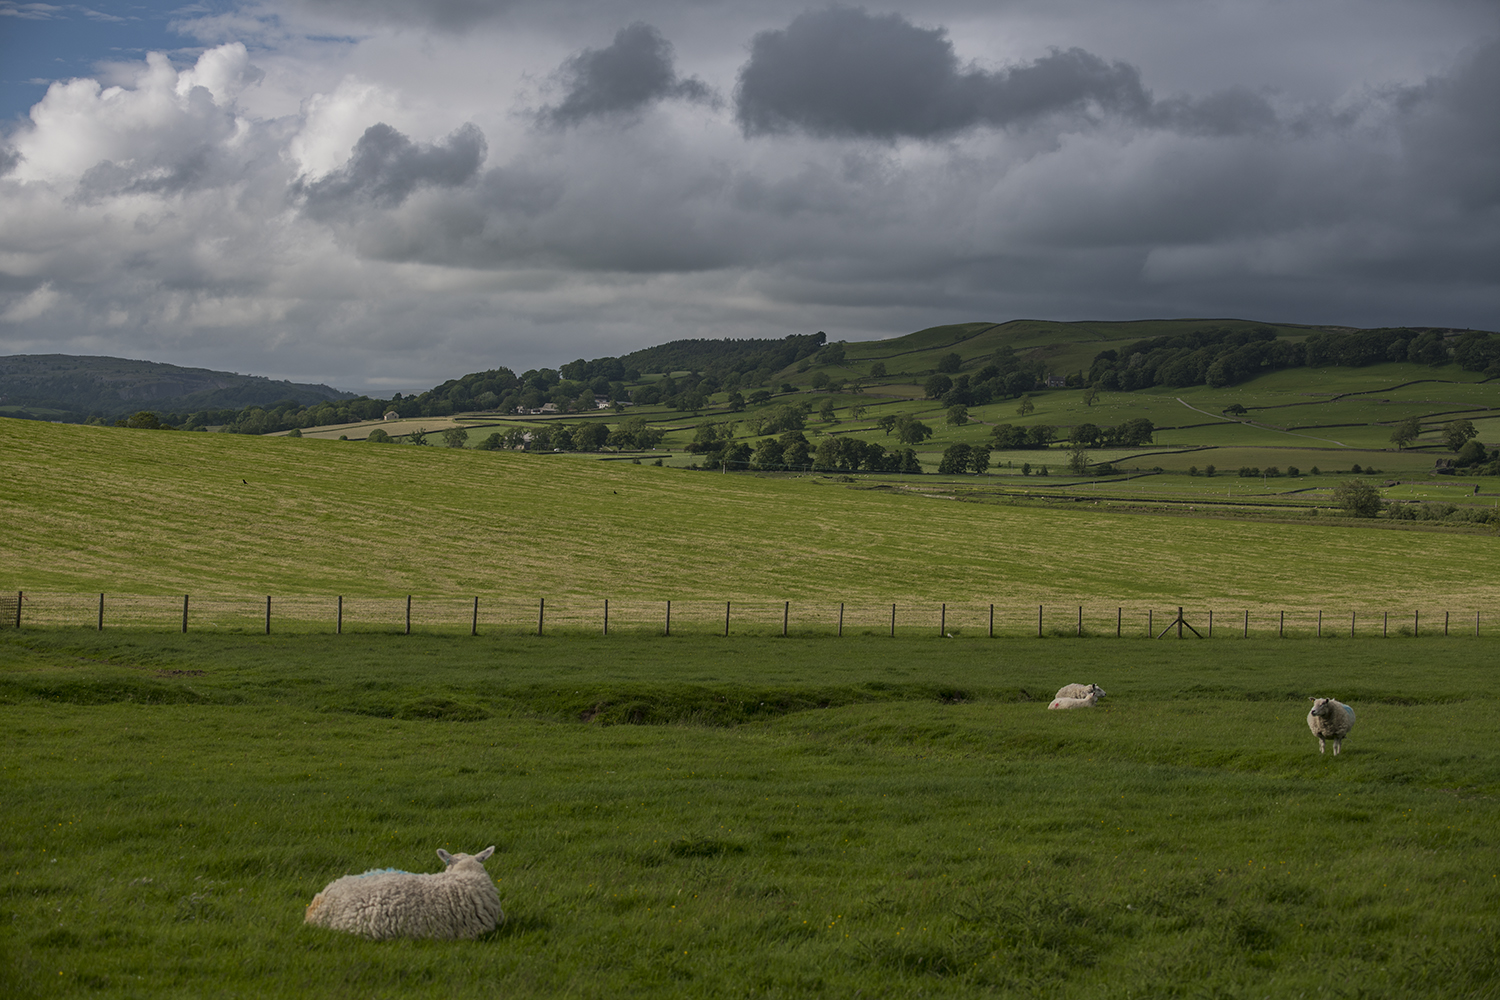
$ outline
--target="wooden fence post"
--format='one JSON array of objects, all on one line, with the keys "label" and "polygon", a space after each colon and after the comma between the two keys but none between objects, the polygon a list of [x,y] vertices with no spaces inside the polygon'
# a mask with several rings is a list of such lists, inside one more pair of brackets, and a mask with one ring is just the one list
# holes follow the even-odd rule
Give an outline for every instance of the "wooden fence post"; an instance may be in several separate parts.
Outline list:
[{"label": "wooden fence post", "polygon": [[188,630],[188,621],[189,595],[184,594],[182,617],[182,632],[185,634]]},{"label": "wooden fence post", "polygon": [[1043,606],[1039,604],[1038,611],[1038,619],[1037,638],[1043,638]]},{"label": "wooden fence post", "polygon": [[609,624],[609,600],[604,598],[603,623],[603,634],[607,637]]},{"label": "wooden fence post", "polygon": [[783,631],[781,636],[786,637],[788,633],[789,623],[789,608],[790,602],[786,601],[784,604]]},{"label": "wooden fence post", "polygon": [[99,596],[98,609],[98,619],[97,630],[102,632],[104,615],[104,599],[105,595],[101,592]]},{"label": "wooden fence post", "polygon": [[994,605],[992,602],[989,606],[989,624],[988,635],[992,640],[994,637]]},{"label": "wooden fence post", "polygon": [[946,603],[942,602],[940,610],[940,637],[945,636],[946,634]]},{"label": "wooden fence post", "polygon": [[1383,638],[1388,638],[1388,627],[1389,611],[1384,612],[1383,629]]},{"label": "wooden fence post", "polygon": [[1208,638],[1212,639],[1213,629],[1213,612],[1210,608],[1208,612]]},{"label": "wooden fence post", "polygon": [[406,608],[405,634],[410,634],[411,630],[411,619],[412,595],[407,595]]},{"label": "wooden fence post", "polygon": [[267,595],[266,601],[265,622],[265,634],[270,634],[271,630],[271,595]]},{"label": "wooden fence post", "polygon": [[1244,638],[1248,639],[1249,621],[1249,614],[1247,609],[1244,614]]},{"label": "wooden fence post", "polygon": [[1356,625],[1357,611],[1351,611],[1351,628],[1350,637],[1355,638],[1355,629]]},{"label": "wooden fence post", "polygon": [[1450,612],[1445,611],[1444,626],[1444,635],[1446,638],[1449,634],[1449,618]]},{"label": "wooden fence post", "polygon": [[1148,637],[1151,637],[1155,635],[1154,628],[1154,609],[1148,609]]},{"label": "wooden fence post", "polygon": [[731,602],[726,600],[725,630],[723,634],[727,637],[730,631],[730,620]]},{"label": "wooden fence post", "polygon": [[1413,634],[1414,638],[1419,636],[1419,623],[1420,611],[1414,611],[1414,627]]},{"label": "wooden fence post", "polygon": [[1321,638],[1321,627],[1323,614],[1320,609],[1318,612],[1317,624],[1316,637]]},{"label": "wooden fence post", "polygon": [[896,604],[892,603],[891,616],[890,635],[893,639],[895,637],[896,623]]},{"label": "wooden fence post", "polygon": [[538,628],[537,633],[540,637],[543,633],[543,628],[545,608],[545,597],[539,598]]},{"label": "wooden fence post", "polygon": [[838,637],[842,636],[845,606],[843,602],[841,602],[839,608],[838,633]]},{"label": "wooden fence post", "polygon": [[479,602],[479,597],[475,595],[473,605],[473,613],[471,629],[471,636],[477,636],[477,625]]},{"label": "wooden fence post", "polygon": [[1117,638],[1121,637],[1122,633],[1123,611],[1123,607],[1117,607]]},{"label": "wooden fence post", "polygon": [[670,636],[671,608],[671,600],[666,601],[665,624],[665,631],[663,635]]},{"label": "wooden fence post", "polygon": [[1078,606],[1077,637],[1083,637],[1083,606]]},{"label": "wooden fence post", "polygon": [[1284,638],[1284,632],[1285,612],[1284,610],[1280,612],[1280,620],[1278,638]]},{"label": "wooden fence post", "polygon": [[342,631],[343,603],[343,597],[339,594],[337,601],[337,610],[336,633],[341,635]]},{"label": "wooden fence post", "polygon": [[[18,589],[16,603],[15,626],[17,630],[20,630],[22,621],[21,609],[24,596],[24,592]],[[1477,616],[1476,618],[1476,631],[1477,629]]]}]

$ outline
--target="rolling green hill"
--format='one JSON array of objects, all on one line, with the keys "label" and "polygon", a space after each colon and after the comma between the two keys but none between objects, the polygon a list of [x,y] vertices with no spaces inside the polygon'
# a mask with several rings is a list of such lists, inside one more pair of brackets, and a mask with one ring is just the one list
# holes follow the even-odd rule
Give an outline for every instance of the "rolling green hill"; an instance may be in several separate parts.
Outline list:
[{"label": "rolling green hill", "polygon": [[31,415],[47,419],[81,420],[93,413],[110,419],[148,409],[185,412],[272,404],[285,399],[304,404],[350,398],[354,395],[327,387],[132,359],[54,354],[0,356],[0,415]]}]

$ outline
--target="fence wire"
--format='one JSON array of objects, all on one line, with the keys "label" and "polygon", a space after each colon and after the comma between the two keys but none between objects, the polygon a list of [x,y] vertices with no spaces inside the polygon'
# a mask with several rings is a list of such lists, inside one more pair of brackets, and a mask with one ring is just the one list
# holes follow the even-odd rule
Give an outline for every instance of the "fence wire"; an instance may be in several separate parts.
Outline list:
[{"label": "fence wire", "polygon": [[895,602],[663,600],[440,595],[364,596],[278,595],[248,597],[72,593],[27,591],[0,595],[0,628],[109,628],[256,633],[391,633],[705,635],[777,636],[860,635],[1018,638],[1022,637],[1219,638],[1279,637],[1290,638],[1474,636],[1496,632],[1496,617],[1477,610],[1391,610],[1382,608],[1239,610],[1150,605],[1056,604],[1022,606],[984,602]]}]

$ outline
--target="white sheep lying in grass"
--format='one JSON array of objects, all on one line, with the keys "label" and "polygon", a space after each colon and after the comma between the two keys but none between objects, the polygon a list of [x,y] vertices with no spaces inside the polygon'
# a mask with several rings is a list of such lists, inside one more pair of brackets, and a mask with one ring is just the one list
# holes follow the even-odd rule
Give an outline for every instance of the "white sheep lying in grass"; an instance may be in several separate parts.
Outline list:
[{"label": "white sheep lying in grass", "polygon": [[306,909],[305,922],[378,940],[406,937],[448,939],[473,938],[492,930],[504,919],[497,889],[482,864],[496,850],[493,845],[475,855],[449,853],[440,849],[436,852],[448,868],[441,873],[419,874],[387,869],[338,878],[316,895]]},{"label": "white sheep lying in grass", "polygon": [[1090,691],[1086,697],[1056,697],[1048,706],[1048,710],[1059,709],[1067,709],[1093,707],[1102,692]]},{"label": "white sheep lying in grass", "polygon": [[1065,698],[1080,699],[1086,698],[1091,694],[1102,699],[1107,693],[1096,684],[1086,684],[1073,683],[1066,685],[1059,689],[1055,697],[1059,699]]},{"label": "white sheep lying in grass", "polygon": [[1340,754],[1342,741],[1351,730],[1355,720],[1354,709],[1331,698],[1311,698],[1313,705],[1307,717],[1308,726],[1319,742],[1320,753],[1325,753],[1325,740],[1332,740],[1334,756]]}]

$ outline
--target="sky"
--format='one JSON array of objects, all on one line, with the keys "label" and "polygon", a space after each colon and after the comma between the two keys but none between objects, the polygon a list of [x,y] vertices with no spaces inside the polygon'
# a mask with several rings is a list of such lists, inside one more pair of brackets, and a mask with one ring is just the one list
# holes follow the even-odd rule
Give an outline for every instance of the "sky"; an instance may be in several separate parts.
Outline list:
[{"label": "sky", "polygon": [[501,365],[522,372],[689,338],[776,338],[824,330],[831,340],[874,340],[952,322],[1217,317],[1369,327],[1401,324],[1500,330],[1500,3],[1480,0],[974,0],[818,5],[792,0],[236,0],[43,3],[0,0],[0,354],[113,355],[312,382],[384,397]]}]

